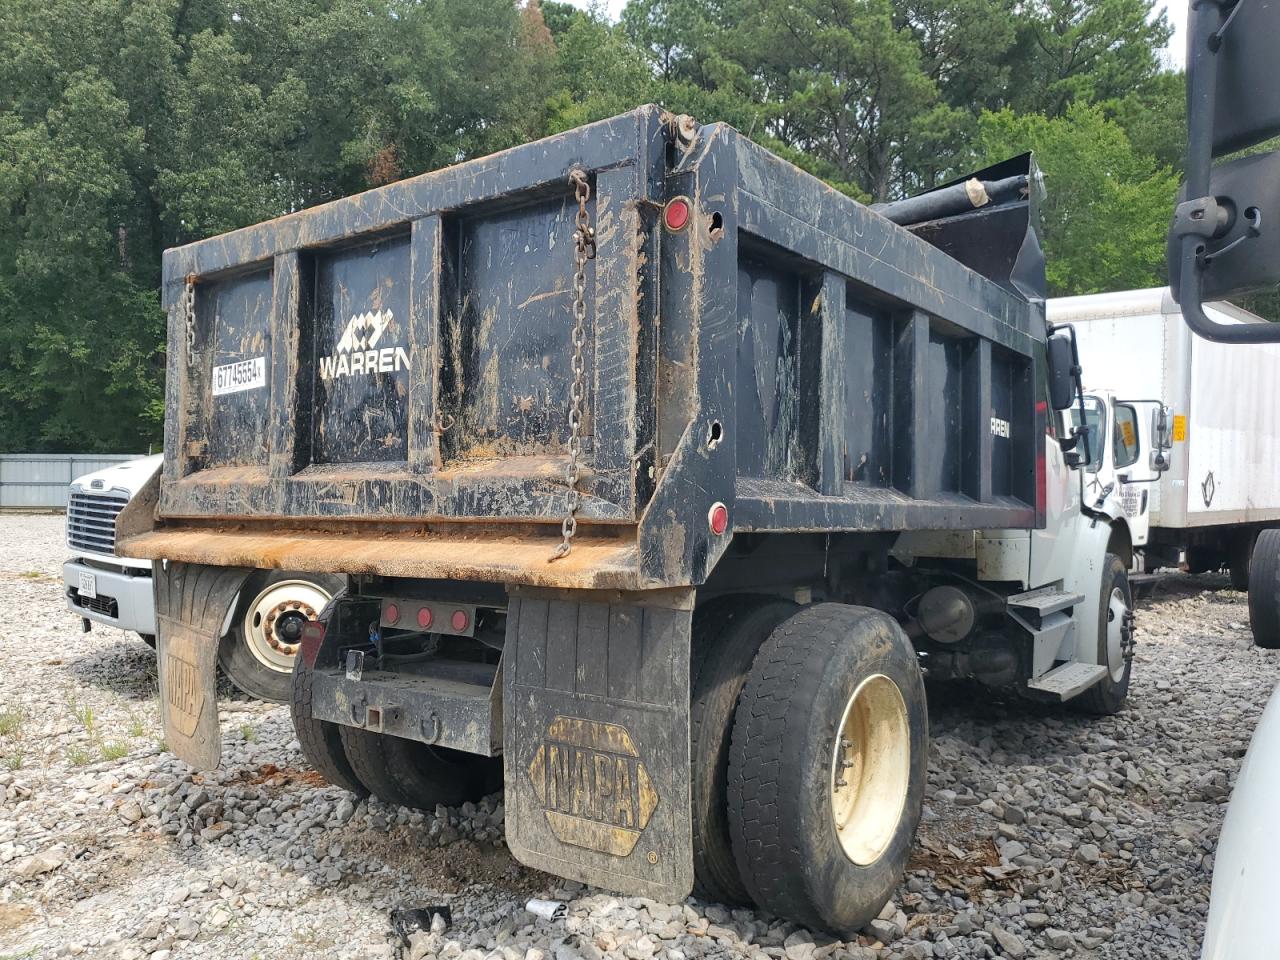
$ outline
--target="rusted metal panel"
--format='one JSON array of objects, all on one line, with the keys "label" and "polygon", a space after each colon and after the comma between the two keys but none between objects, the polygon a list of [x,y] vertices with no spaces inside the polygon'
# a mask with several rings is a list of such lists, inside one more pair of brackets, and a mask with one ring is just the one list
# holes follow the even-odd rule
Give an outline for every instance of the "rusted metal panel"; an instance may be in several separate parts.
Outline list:
[{"label": "rusted metal panel", "polygon": [[583,589],[640,589],[660,585],[644,580],[634,537],[580,537],[569,557],[549,563],[556,541],[545,531],[496,531],[360,529],[314,529],[267,524],[248,528],[165,526],[123,537],[116,545],[120,554],[141,559],[177,559],[196,564],[252,566],[261,569],[274,569],[538,585]]}]

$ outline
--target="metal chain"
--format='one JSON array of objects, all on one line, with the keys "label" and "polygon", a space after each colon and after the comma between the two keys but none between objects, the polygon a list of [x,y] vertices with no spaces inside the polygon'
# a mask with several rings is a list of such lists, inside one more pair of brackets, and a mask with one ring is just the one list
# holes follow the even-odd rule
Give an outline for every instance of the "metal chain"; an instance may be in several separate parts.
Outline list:
[{"label": "metal chain", "polygon": [[552,562],[569,554],[577,525],[576,515],[581,499],[578,487],[580,479],[581,427],[585,397],[585,361],[583,351],[587,336],[586,327],[587,310],[586,299],[586,262],[596,256],[596,245],[587,205],[590,198],[590,187],[586,172],[577,168],[570,172],[569,181],[574,190],[578,206],[575,223],[575,262],[572,342],[573,350],[571,365],[573,380],[571,385],[568,415],[569,436],[568,445],[569,461],[565,477],[568,489],[566,511],[562,524],[562,540],[551,558]]},{"label": "metal chain", "polygon": [[186,346],[189,367],[195,368],[197,362],[196,345],[195,274],[189,274],[185,279],[182,305],[184,316]]}]

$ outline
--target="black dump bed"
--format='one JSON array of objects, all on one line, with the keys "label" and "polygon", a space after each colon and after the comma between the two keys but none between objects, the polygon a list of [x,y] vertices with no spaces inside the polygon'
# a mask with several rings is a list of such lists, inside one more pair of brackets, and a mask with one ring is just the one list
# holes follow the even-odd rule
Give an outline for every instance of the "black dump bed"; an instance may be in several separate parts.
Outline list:
[{"label": "black dump bed", "polygon": [[[1030,527],[1044,520],[1037,464],[1044,437],[1041,312],[1001,283],[979,274],[915,234],[828,187],[722,125],[697,126],[648,106],[623,116],[166,252],[163,294],[169,318],[165,463],[152,520],[124,530],[126,553],[202,562],[587,586],[643,587],[701,582],[730,537],[708,529],[713,504],[727,506],[732,534],[750,531],[880,531]],[[574,169],[587,174],[597,253],[586,269],[585,407],[579,532],[571,557],[551,563],[567,501],[566,473],[574,295]],[[977,211],[951,248],[1020,247],[1026,230]],[[665,224],[663,208],[680,197],[692,213],[679,230]]]}]

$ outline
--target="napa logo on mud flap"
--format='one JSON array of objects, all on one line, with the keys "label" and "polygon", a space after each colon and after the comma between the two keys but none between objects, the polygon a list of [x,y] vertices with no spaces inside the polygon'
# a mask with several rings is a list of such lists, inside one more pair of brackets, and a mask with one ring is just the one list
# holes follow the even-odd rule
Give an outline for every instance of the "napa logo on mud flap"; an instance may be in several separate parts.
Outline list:
[{"label": "napa logo on mud flap", "polygon": [[164,693],[170,720],[177,732],[186,737],[191,736],[197,726],[204,703],[204,694],[196,665],[169,650],[164,658]]},{"label": "napa logo on mud flap", "polygon": [[558,715],[550,724],[544,741],[539,745],[527,769],[534,793],[543,806],[551,831],[562,842],[619,857],[630,856],[659,802],[658,794],[629,732],[619,725]]},{"label": "napa logo on mud flap", "polygon": [[394,319],[393,311],[387,309],[353,315],[345,328],[332,355],[320,357],[320,369],[322,380],[332,380],[361,374],[390,373],[411,369],[407,350],[401,346],[378,346],[383,335]]}]

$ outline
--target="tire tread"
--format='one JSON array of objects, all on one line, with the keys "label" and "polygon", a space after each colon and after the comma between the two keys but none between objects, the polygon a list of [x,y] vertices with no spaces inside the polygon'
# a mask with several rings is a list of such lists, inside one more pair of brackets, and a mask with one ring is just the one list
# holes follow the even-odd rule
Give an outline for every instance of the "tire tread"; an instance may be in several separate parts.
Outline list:
[{"label": "tire tread", "polygon": [[1256,645],[1266,649],[1280,649],[1280,529],[1265,529],[1260,532],[1255,543],[1251,564],[1248,597],[1251,631]]},{"label": "tire tread", "polygon": [[300,662],[293,673],[290,709],[294,730],[306,761],[330,783],[362,797],[368,794],[368,789],[356,773],[346,753],[338,725],[314,719],[311,709],[314,672],[309,669],[300,669]]}]

